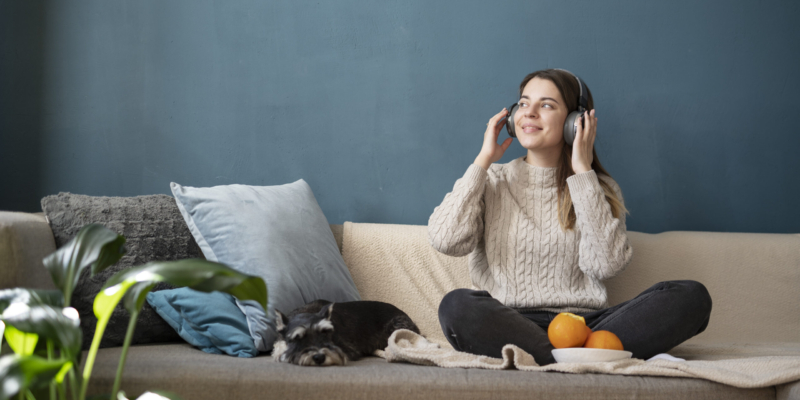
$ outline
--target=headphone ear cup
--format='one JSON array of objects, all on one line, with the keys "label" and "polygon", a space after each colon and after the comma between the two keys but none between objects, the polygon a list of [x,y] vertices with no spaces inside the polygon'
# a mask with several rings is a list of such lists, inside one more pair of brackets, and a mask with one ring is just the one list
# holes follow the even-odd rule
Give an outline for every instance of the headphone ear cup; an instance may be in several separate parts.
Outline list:
[{"label": "headphone ear cup", "polygon": [[567,145],[572,146],[574,140],[577,133],[577,128],[574,121],[579,120],[581,114],[576,111],[572,111],[567,117],[564,124],[563,133],[564,139]]},{"label": "headphone ear cup", "polygon": [[514,125],[514,118],[515,114],[519,108],[519,105],[515,103],[511,108],[506,118],[506,128],[508,133],[511,138],[516,138],[515,126]]}]

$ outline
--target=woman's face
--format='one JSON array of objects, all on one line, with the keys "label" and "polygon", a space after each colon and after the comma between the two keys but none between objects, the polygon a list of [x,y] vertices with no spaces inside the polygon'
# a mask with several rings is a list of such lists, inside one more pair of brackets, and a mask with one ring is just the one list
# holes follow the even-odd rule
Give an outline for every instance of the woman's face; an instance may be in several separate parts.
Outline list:
[{"label": "woman's face", "polygon": [[560,147],[563,142],[563,124],[568,114],[566,105],[554,83],[548,80],[535,77],[526,84],[519,102],[519,108],[514,117],[515,131],[520,144],[525,148],[530,150]]}]

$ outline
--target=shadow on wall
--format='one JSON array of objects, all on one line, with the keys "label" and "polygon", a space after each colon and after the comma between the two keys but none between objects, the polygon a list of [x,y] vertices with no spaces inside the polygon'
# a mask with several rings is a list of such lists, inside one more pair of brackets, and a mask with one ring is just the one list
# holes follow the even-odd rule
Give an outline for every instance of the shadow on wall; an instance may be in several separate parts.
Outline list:
[{"label": "shadow on wall", "polygon": [[43,133],[43,103],[45,16],[45,4],[37,1],[0,2],[0,81],[0,172],[0,210],[35,212],[41,211],[40,200],[42,196],[39,189],[42,169],[41,144]]}]

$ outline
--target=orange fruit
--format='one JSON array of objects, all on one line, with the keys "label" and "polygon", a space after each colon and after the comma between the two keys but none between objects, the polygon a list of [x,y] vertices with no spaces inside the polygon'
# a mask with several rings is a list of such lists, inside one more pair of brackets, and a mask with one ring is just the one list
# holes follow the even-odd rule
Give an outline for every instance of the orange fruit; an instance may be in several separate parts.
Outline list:
[{"label": "orange fruit", "polygon": [[551,343],[555,348],[582,347],[591,331],[586,325],[583,317],[570,313],[559,313],[551,322],[548,328],[548,337]]},{"label": "orange fruit", "polygon": [[623,346],[619,338],[612,332],[604,330],[591,332],[584,345],[587,348],[594,348],[618,350],[624,350]]}]

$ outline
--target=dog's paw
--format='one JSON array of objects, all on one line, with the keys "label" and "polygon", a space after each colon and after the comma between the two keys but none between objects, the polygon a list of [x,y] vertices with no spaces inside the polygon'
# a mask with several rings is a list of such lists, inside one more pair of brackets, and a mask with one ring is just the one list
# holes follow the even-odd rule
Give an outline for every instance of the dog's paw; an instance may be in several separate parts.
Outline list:
[{"label": "dog's paw", "polygon": [[284,354],[287,349],[287,345],[285,341],[283,340],[277,340],[274,344],[273,346],[272,357],[274,361],[278,362],[282,362],[281,356]]}]

